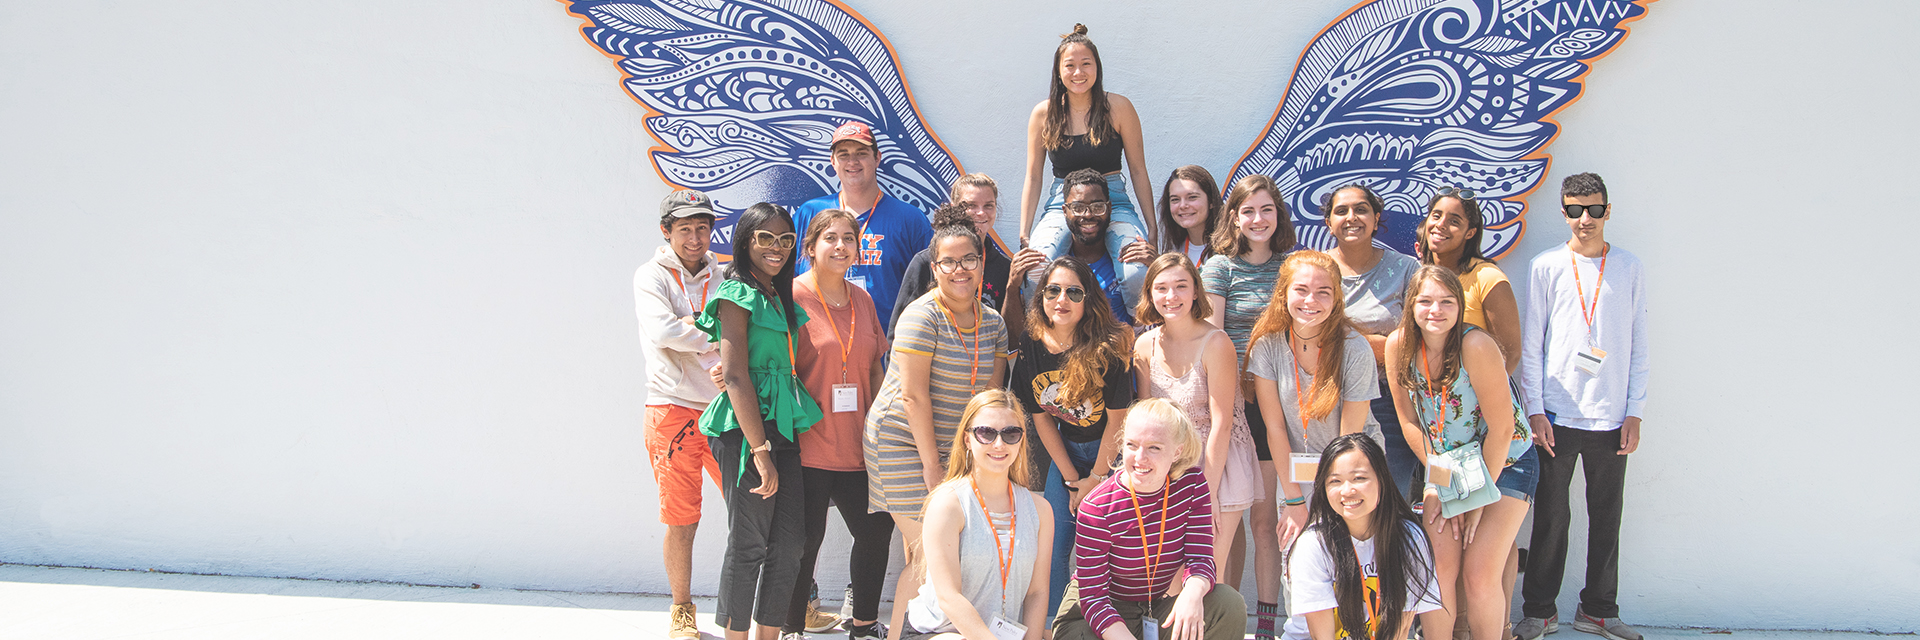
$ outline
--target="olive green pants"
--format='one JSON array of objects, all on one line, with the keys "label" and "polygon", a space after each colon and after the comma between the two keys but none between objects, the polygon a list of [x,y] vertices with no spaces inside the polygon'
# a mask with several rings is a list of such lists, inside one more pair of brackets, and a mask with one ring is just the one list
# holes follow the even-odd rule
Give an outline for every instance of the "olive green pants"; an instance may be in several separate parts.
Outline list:
[{"label": "olive green pants", "polygon": [[[1233,588],[1224,584],[1215,584],[1202,601],[1204,612],[1204,640],[1243,640],[1246,633],[1245,599]],[[1069,583],[1054,622],[1054,640],[1100,640],[1100,631],[1092,629],[1083,616],[1079,601],[1076,583]],[[1141,619],[1150,615],[1164,623],[1174,604],[1174,598],[1160,598],[1152,607],[1146,602],[1111,600],[1112,604],[1136,639],[1142,638]],[[1161,638],[1169,637],[1167,630],[1162,629]]]}]

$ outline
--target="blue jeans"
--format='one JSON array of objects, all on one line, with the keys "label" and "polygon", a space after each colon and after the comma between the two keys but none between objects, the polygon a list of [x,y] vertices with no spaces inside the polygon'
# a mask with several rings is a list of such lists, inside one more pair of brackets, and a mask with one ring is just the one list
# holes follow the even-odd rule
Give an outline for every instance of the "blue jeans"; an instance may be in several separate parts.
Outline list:
[{"label": "blue jeans", "polygon": [[1494,483],[1503,495],[1521,499],[1531,505],[1540,475],[1539,453],[1532,447],[1515,462],[1504,469]]},{"label": "blue jeans", "polygon": [[[1053,553],[1049,589],[1049,611],[1057,611],[1070,578],[1075,540],[1075,520],[1063,475],[1054,463],[1048,461],[1043,494],[1053,509],[1054,523]],[[1062,440],[1068,457],[1079,475],[1082,479],[1092,471],[1098,457],[1099,441],[1080,443]],[[1050,628],[1053,616],[1049,615],[1047,619]]]},{"label": "blue jeans", "polygon": [[[1105,239],[1108,255],[1116,264],[1117,275],[1123,283],[1126,309],[1137,307],[1142,292],[1146,267],[1140,264],[1121,262],[1119,258],[1125,246],[1137,240],[1145,241],[1144,223],[1127,194],[1125,184],[1120,174],[1106,175],[1110,204],[1110,222]],[[1070,234],[1063,208],[1065,200],[1064,180],[1056,178],[1044,203],[1038,219],[1030,234],[1030,246],[1045,255],[1050,260],[1070,253]],[[1034,277],[1030,277],[1030,284],[1038,285],[1041,274],[1037,270]]]},{"label": "blue jeans", "polygon": [[1404,437],[1393,401],[1389,390],[1383,390],[1382,396],[1371,401],[1370,406],[1373,415],[1380,424],[1384,442],[1384,448],[1390,472],[1395,486],[1400,489],[1403,499],[1409,503],[1421,500],[1424,484],[1424,474],[1421,462]]}]

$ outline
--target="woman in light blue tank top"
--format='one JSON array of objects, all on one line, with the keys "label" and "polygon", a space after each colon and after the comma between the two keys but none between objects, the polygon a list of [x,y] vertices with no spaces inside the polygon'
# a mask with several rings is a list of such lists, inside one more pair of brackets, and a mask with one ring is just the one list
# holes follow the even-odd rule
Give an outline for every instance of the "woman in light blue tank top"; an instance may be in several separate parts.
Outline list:
[{"label": "woman in light blue tank top", "polygon": [[[1504,637],[1508,598],[1503,574],[1510,551],[1530,507],[1538,475],[1538,455],[1532,450],[1530,429],[1518,400],[1512,395],[1500,346],[1487,332],[1463,322],[1465,294],[1457,275],[1444,267],[1429,265],[1418,268],[1408,281],[1400,325],[1389,337],[1386,347],[1387,372],[1401,432],[1428,470],[1423,519],[1435,553],[1435,566],[1444,608],[1421,614],[1422,628],[1452,630],[1462,601],[1456,584],[1464,584],[1465,608],[1474,638]],[[1436,475],[1433,457],[1478,442],[1483,461],[1501,495],[1496,502],[1449,518],[1443,517]]]},{"label": "woman in light blue tank top", "polygon": [[1027,481],[1026,444],[1022,441],[1029,430],[1017,399],[1006,390],[990,389],[975,396],[964,409],[960,428],[951,442],[947,477],[928,497],[923,515],[922,553],[914,554],[926,576],[918,593],[907,605],[901,640],[930,638],[943,635],[986,640],[1038,633],[1047,617],[1048,589],[1053,524],[1052,509],[1044,498],[1024,488]]}]

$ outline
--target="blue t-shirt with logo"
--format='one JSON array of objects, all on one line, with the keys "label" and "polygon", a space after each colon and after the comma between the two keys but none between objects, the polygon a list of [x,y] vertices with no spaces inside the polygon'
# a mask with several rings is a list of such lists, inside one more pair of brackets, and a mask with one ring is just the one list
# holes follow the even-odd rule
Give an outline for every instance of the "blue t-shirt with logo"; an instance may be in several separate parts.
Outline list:
[{"label": "blue t-shirt with logo", "polygon": [[[915,255],[929,247],[933,234],[928,214],[892,196],[884,193],[872,211],[854,212],[862,233],[860,258],[847,274],[848,280],[863,287],[873,299],[876,309],[893,310],[904,274]],[[803,237],[815,214],[839,206],[838,194],[832,194],[806,202],[796,209],[794,222],[797,232]],[[804,257],[796,265],[796,275],[805,273],[811,266]],[[893,327],[887,326],[887,333],[891,337]]]},{"label": "blue t-shirt with logo", "polygon": [[1116,275],[1114,263],[1110,255],[1088,265],[1105,295],[1116,319],[1122,323],[1131,325],[1135,321],[1126,306],[1123,290],[1124,282]]}]

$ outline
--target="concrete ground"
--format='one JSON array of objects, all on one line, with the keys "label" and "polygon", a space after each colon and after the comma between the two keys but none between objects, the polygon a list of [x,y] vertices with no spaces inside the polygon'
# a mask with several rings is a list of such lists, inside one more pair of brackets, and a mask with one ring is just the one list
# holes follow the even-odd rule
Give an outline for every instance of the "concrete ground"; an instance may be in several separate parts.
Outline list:
[{"label": "concrete ground", "polygon": [[[654,595],[475,589],[310,580],[210,576],[13,565],[0,565],[0,638],[11,640],[88,640],[118,638],[215,640],[328,638],[377,639],[459,638],[463,640],[558,638],[573,640],[617,639],[665,640],[670,598]],[[1695,629],[1644,629],[1648,640],[1675,640],[1685,638],[1761,640],[1866,640],[1872,634],[1759,631],[1714,632]],[[718,639],[720,630],[712,624],[713,598],[697,598],[700,625],[708,640]],[[1556,640],[1594,638],[1567,628],[1556,634]]]}]

